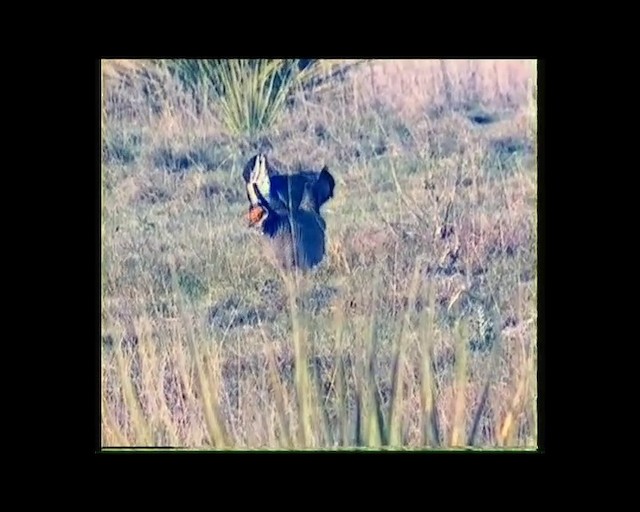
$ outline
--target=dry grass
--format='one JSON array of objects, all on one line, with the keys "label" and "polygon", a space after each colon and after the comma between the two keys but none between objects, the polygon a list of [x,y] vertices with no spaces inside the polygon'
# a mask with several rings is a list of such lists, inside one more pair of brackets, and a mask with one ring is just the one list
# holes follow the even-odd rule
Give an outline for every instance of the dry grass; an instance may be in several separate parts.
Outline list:
[{"label": "dry grass", "polygon": [[[261,140],[242,140],[226,134],[214,108],[201,111],[168,75],[150,70],[148,62],[105,62],[103,138],[102,307],[102,445],[252,448],[319,448],[388,444],[415,448],[435,446],[535,447],[537,434],[536,138],[535,63],[515,61],[379,61],[359,67],[310,98],[300,98]],[[336,195],[325,207],[329,253],[319,269],[295,283],[266,263],[255,235],[246,225],[246,201],[240,169],[257,148],[266,147],[284,169],[329,167],[337,180]],[[152,96],[149,81],[160,84],[167,96]],[[490,317],[494,331],[479,332],[478,325]]]}]

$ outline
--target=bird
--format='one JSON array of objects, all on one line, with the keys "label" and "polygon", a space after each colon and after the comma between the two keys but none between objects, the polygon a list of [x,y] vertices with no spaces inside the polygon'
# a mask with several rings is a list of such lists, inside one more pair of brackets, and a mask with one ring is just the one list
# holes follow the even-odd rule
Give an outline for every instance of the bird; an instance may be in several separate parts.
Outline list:
[{"label": "bird", "polygon": [[321,213],[321,206],[334,196],[335,180],[326,166],[319,172],[307,171],[291,175],[279,174],[269,164],[265,154],[257,154],[248,161],[243,173],[249,204],[249,225],[261,230],[276,260],[282,268],[308,270],[319,264],[325,255],[326,239],[326,223]]}]

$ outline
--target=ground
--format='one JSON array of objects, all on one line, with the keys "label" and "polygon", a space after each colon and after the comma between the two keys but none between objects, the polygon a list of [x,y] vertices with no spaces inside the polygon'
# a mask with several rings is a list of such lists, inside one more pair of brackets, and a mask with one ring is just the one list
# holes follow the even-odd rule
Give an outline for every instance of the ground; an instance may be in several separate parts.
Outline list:
[{"label": "ground", "polygon": [[[166,77],[168,94],[159,107],[144,89],[144,78],[105,80],[102,165],[102,440],[104,446],[173,446],[197,448],[324,447],[385,444],[414,447],[458,445],[532,447],[537,445],[537,213],[535,61],[436,61],[380,61],[358,67],[311,96],[297,97],[265,134],[252,140],[225,133],[215,108],[202,109]],[[258,234],[247,225],[248,206],[241,173],[245,162],[259,150],[266,150],[276,167],[284,171],[330,169],[336,181],[335,197],[322,208],[327,224],[327,256],[317,269],[294,282],[265,261]]]}]

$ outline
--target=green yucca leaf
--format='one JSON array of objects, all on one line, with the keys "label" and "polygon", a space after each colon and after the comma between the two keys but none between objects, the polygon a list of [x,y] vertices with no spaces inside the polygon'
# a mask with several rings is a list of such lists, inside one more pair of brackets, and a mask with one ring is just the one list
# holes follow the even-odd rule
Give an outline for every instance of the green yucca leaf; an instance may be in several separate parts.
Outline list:
[{"label": "green yucca leaf", "polygon": [[421,416],[423,437],[423,441],[426,446],[438,446],[440,443],[440,436],[438,422],[438,417],[436,407],[436,386],[433,368],[433,352],[434,330],[435,306],[435,286],[431,279],[428,284],[427,293],[427,312],[422,316],[423,322],[421,327],[422,341],[422,349],[421,374],[422,378],[421,387],[421,398],[422,412]]},{"label": "green yucca leaf", "polygon": [[367,332],[363,339],[364,344],[363,357],[357,357],[353,368],[356,397],[356,446],[380,447],[387,442],[387,438],[384,425],[382,405],[378,391],[375,376],[375,361],[378,330],[376,314],[377,302],[377,295],[379,284],[379,276],[375,275],[372,286],[373,294],[367,326]]},{"label": "green yucca leaf", "polygon": [[466,399],[465,395],[466,389],[467,367],[467,359],[468,355],[467,346],[467,342],[469,338],[469,330],[466,319],[462,319],[458,322],[457,329],[457,333],[455,345],[455,389],[456,393],[454,405],[453,422],[451,438],[451,446],[455,447],[462,446],[465,432],[465,405]]},{"label": "green yucca leaf", "polygon": [[390,446],[397,447],[402,446],[402,429],[401,408],[403,400],[403,394],[405,355],[406,332],[410,327],[411,319],[411,315],[415,307],[416,300],[421,280],[420,272],[422,268],[422,263],[419,258],[415,264],[413,276],[409,288],[407,307],[404,320],[401,325],[399,333],[395,342],[395,350],[393,358],[392,382],[389,424],[389,437],[388,441]]},{"label": "green yucca leaf", "polygon": [[299,286],[296,276],[284,276],[284,278],[288,293],[291,318],[295,371],[295,386],[298,409],[298,437],[300,445],[304,448],[311,448],[316,445],[313,426],[317,423],[315,419],[312,394],[314,390],[309,378],[309,363],[307,341],[307,331],[304,318],[298,306]]},{"label": "green yucca leaf", "polygon": [[384,425],[383,407],[382,402],[375,383],[374,358],[372,357],[369,363],[369,379],[371,387],[371,393],[373,397],[373,402],[372,411],[370,415],[370,426],[371,438],[373,442],[372,446],[388,445],[389,441],[389,435]]},{"label": "green yucca leaf", "polygon": [[345,366],[343,351],[343,339],[344,319],[343,310],[340,308],[336,308],[336,318],[335,323],[336,327],[335,346],[334,344],[335,363],[334,370],[335,378],[333,379],[336,392],[336,402],[338,421],[338,427],[340,431],[340,444],[344,447],[349,445],[349,415],[347,399],[347,388]]},{"label": "green yucca leaf", "polygon": [[355,447],[364,447],[365,445],[363,430],[363,417],[362,396],[359,389],[356,387],[355,394],[355,417],[356,421],[355,428]]},{"label": "green yucca leaf", "polygon": [[366,445],[370,447],[379,447],[388,441],[384,428],[382,407],[375,379],[375,358],[377,337],[376,300],[376,296],[378,285],[377,279],[374,285],[374,297],[372,302],[371,315],[369,321],[369,333],[366,351],[367,356],[366,361],[362,366],[363,374],[363,385],[366,391],[366,405],[364,410],[366,434],[365,437]]}]

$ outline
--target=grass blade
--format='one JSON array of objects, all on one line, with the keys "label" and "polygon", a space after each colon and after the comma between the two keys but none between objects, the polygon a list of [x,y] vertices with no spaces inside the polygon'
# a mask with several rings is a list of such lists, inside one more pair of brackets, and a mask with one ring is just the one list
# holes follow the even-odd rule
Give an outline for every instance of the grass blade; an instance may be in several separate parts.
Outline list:
[{"label": "grass blade", "polygon": [[286,396],[286,390],[279,376],[273,348],[269,345],[265,338],[265,343],[268,365],[268,371],[271,385],[276,402],[276,415],[281,441],[281,446],[289,448],[295,448],[291,434],[287,417],[287,410],[285,406]]},{"label": "grass blade", "polygon": [[289,298],[294,354],[295,376],[295,385],[298,409],[298,418],[299,440],[302,447],[307,448],[314,447],[315,443],[313,432],[314,421],[312,403],[312,387],[309,376],[309,360],[307,348],[306,331],[303,316],[298,305],[298,289],[299,285],[297,275],[283,275]]},{"label": "grass blade", "polygon": [[130,411],[130,418],[135,437],[132,444],[139,446],[152,446],[152,441],[151,431],[143,413],[141,405],[133,388],[134,388],[130,375],[130,364],[124,359],[121,346],[115,348],[115,356],[122,386],[124,400],[127,410]]},{"label": "grass blade", "polygon": [[393,358],[392,384],[390,404],[389,433],[389,445],[397,447],[402,445],[401,428],[402,430],[401,409],[403,400],[404,374],[405,357],[404,353],[406,341],[406,332],[409,328],[411,323],[411,314],[415,308],[417,295],[420,285],[420,277],[422,265],[420,260],[416,260],[414,268],[414,271],[409,290],[407,305],[404,322],[401,325],[400,331],[395,342],[395,352]]},{"label": "grass blade", "polygon": [[[207,379],[201,358],[203,354],[199,352],[195,339],[195,335],[193,331],[192,323],[187,317],[183,298],[180,289],[175,269],[175,262],[171,261],[170,268],[173,290],[177,300],[178,310],[186,329],[188,345],[196,370],[198,389],[202,403],[207,430],[210,440],[214,447],[223,448],[229,445],[228,437],[222,420],[217,401],[217,392],[216,379]],[[213,389],[208,386],[209,381]]]},{"label": "grass blade", "polygon": [[[471,429],[468,438],[467,445],[472,446],[475,444],[480,422],[487,406],[490,388],[490,385],[493,380],[499,359],[502,339],[498,328],[496,334],[491,351],[487,374],[482,393],[473,421]],[[494,327],[501,325],[499,318],[494,314],[492,319]]]},{"label": "grass blade", "polygon": [[435,298],[434,282],[429,281],[427,295],[427,312],[422,316],[423,322],[421,331],[422,335],[422,357],[421,376],[422,384],[421,388],[422,422],[422,427],[423,443],[427,446],[438,446],[440,443],[440,436],[436,406],[436,386],[433,369],[433,359],[432,355],[434,336]]},{"label": "grass blade", "polygon": [[336,392],[336,410],[338,424],[340,445],[344,447],[349,446],[349,423],[350,425],[347,397],[347,388],[344,356],[343,351],[344,321],[343,309],[337,307],[335,320],[336,330],[335,343],[333,352],[335,356],[335,374],[334,385]]},{"label": "grass blade", "polygon": [[465,409],[466,397],[467,361],[468,353],[466,345],[469,331],[466,319],[461,319],[458,324],[458,330],[456,343],[455,384],[455,389],[456,393],[453,417],[453,422],[451,438],[451,446],[455,447],[462,446],[465,432]]},{"label": "grass blade", "polygon": [[[366,419],[366,434],[365,438],[367,446],[372,447],[378,447],[388,442],[384,426],[382,406],[377,388],[375,376],[375,360],[377,336],[376,313],[376,300],[374,295],[371,310],[371,315],[369,321],[369,334],[367,337],[366,355],[367,354],[366,362],[362,365],[363,375],[363,385],[366,390],[366,408],[364,412]],[[377,282],[373,287],[377,290]]]}]

